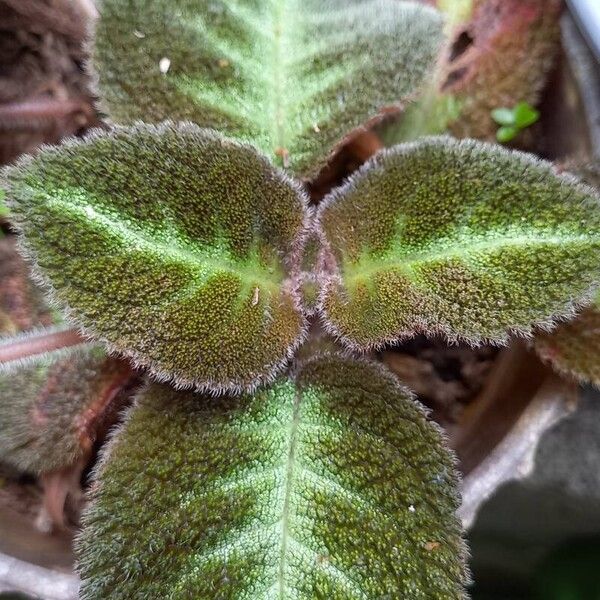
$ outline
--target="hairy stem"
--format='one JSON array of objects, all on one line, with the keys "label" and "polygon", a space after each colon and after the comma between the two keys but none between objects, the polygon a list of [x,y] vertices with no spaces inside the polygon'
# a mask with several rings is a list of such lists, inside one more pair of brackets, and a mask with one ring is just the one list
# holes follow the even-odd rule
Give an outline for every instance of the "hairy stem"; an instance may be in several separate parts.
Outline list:
[{"label": "hairy stem", "polygon": [[0,364],[21,360],[34,356],[61,349],[83,344],[88,342],[76,330],[68,328],[54,328],[56,329],[38,330],[18,338],[11,338],[0,342]]},{"label": "hairy stem", "polygon": [[65,100],[46,98],[39,98],[20,102],[0,104],[0,130],[38,130],[58,120],[80,113],[86,123],[94,115],[90,106],[84,102],[76,100]]}]

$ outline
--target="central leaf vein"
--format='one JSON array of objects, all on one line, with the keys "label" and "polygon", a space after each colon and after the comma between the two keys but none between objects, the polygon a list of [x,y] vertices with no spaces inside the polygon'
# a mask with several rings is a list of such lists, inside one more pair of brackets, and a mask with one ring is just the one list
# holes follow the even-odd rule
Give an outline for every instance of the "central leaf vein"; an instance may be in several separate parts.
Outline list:
[{"label": "central leaf vein", "polygon": [[289,525],[291,506],[291,499],[294,481],[294,469],[296,457],[301,406],[301,394],[296,390],[294,397],[292,415],[292,420],[290,426],[290,436],[289,447],[286,464],[285,485],[283,511],[281,522],[281,545],[278,578],[278,587],[280,600],[285,600],[286,582],[286,563],[289,539]]}]

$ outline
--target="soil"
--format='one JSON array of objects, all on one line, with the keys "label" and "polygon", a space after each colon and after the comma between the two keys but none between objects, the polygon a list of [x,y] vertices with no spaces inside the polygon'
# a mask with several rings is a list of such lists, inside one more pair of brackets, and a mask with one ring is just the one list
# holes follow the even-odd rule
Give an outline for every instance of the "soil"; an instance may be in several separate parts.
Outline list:
[{"label": "soil", "polygon": [[90,81],[84,70],[85,53],[83,49],[89,18],[81,1],[61,0],[0,0],[0,164],[9,163],[22,153],[34,151],[41,143],[56,143],[65,136],[79,135],[88,128],[99,123],[93,108],[94,99],[90,91]]},{"label": "soil", "polygon": [[497,347],[485,345],[475,348],[462,344],[449,345],[445,340],[419,336],[380,354],[383,362],[398,376],[400,380],[417,394],[419,400],[431,410],[431,417],[448,430],[456,427],[467,405],[473,402],[484,386],[499,350]]}]

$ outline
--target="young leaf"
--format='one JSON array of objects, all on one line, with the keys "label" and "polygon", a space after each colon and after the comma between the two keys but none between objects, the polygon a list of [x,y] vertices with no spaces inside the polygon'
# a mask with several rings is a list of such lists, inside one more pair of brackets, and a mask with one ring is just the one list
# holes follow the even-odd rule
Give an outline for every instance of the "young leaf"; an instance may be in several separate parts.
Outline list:
[{"label": "young leaf", "polygon": [[76,464],[79,458],[90,453],[98,431],[112,402],[132,376],[131,368],[122,361],[107,357],[102,349],[91,344],[86,344],[64,351],[57,351],[39,356],[23,364],[18,361],[0,371],[0,459],[22,471],[38,474],[43,474]]},{"label": "young leaf", "polygon": [[168,118],[193,121],[258,146],[269,158],[301,175],[314,175],[324,163],[335,146],[354,130],[412,95],[431,71],[442,41],[442,19],[434,9],[396,0],[345,1],[335,0],[272,1],[178,0],[104,0],[97,29],[94,56],[101,91],[111,116],[117,121],[129,123],[138,119],[155,122]]},{"label": "young leaf", "polygon": [[495,108],[491,113],[492,117],[496,123],[505,126],[513,126],[515,123],[515,114],[513,110],[509,108]]},{"label": "young leaf", "polygon": [[397,147],[375,157],[343,187],[333,191],[320,208],[319,219],[326,240],[323,262],[337,266],[337,272],[323,289],[321,303],[329,329],[354,347],[372,347],[420,332],[473,342],[506,340],[507,330],[528,335],[534,325],[549,326],[555,318],[573,313],[574,303],[588,299],[600,275],[600,208],[598,195],[571,177],[557,175],[551,165],[524,154],[473,141],[456,141],[449,138],[427,138],[420,142]]},{"label": "young leaf", "polygon": [[83,600],[148,598],[325,599],[329,600],[398,598],[450,600],[462,598],[465,580],[464,549],[455,512],[458,502],[453,461],[436,426],[427,422],[421,409],[389,373],[372,364],[326,356],[303,365],[293,381],[284,378],[253,396],[205,398],[153,384],[142,396],[101,467],[78,547]]},{"label": "young leaf", "polygon": [[149,369],[160,378],[174,380],[178,385],[204,387],[214,390],[248,388],[270,377],[300,341],[305,323],[287,272],[303,236],[307,214],[303,192],[252,149],[192,125],[167,123],[157,127],[142,125],[91,135],[82,142],[74,141],[25,160],[6,172],[12,214],[23,232],[26,250],[35,261],[40,274],[51,283],[55,298],[92,334]]},{"label": "young leaf", "polygon": [[514,117],[516,126],[521,129],[525,128],[537,122],[540,116],[540,112],[526,102],[519,102],[514,109]]},{"label": "young leaf", "polygon": [[496,134],[496,138],[499,142],[504,143],[508,142],[513,140],[520,131],[517,127],[513,126],[503,126],[498,129]]}]

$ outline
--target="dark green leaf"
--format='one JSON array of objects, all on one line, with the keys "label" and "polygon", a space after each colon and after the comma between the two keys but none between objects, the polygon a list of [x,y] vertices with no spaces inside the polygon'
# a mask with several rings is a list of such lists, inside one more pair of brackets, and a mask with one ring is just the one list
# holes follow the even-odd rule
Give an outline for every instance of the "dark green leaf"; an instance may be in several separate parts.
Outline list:
[{"label": "dark green leaf", "polygon": [[594,192],[569,176],[558,175],[551,165],[524,154],[473,141],[456,141],[449,138],[427,138],[420,142],[397,147],[375,157],[343,187],[333,191],[320,208],[320,224],[330,247],[324,249],[324,261],[337,270],[322,294],[321,303],[329,329],[350,344],[362,348],[375,346],[420,332],[446,335],[452,339],[504,341],[508,330],[529,335],[534,325],[550,326],[555,318],[572,314],[575,304],[589,299],[600,278],[600,200]]},{"label": "dark green leaf", "polygon": [[206,387],[214,390],[248,388],[272,376],[273,371],[282,366],[303,335],[304,320],[288,273],[304,233],[307,216],[303,191],[252,149],[190,124],[166,124],[157,127],[142,125],[92,135],[82,142],[73,141],[24,161],[6,172],[12,215],[22,230],[27,251],[35,260],[40,274],[51,283],[55,297],[89,332],[152,371],[160,378],[174,380],[178,385]]},{"label": "dark green leaf", "polygon": [[306,0],[283,3],[269,0],[243,0],[235,2],[224,0],[103,0],[96,36],[95,61],[100,78],[100,88],[111,116],[119,122],[177,120],[187,119],[256,145],[271,159],[303,176],[316,173],[336,146],[352,131],[391,107],[400,108],[403,101],[415,92],[430,73],[442,42],[442,19],[434,9],[396,0]]},{"label": "dark green leaf", "polygon": [[429,423],[409,393],[379,366],[327,356],[299,367],[295,380],[283,379],[252,397],[203,398],[154,384],[143,394],[104,461],[78,549],[83,600],[171,598],[210,599],[380,600],[384,598],[419,600],[456,600],[464,598],[464,549],[455,512],[458,505],[453,461],[436,426]]}]

